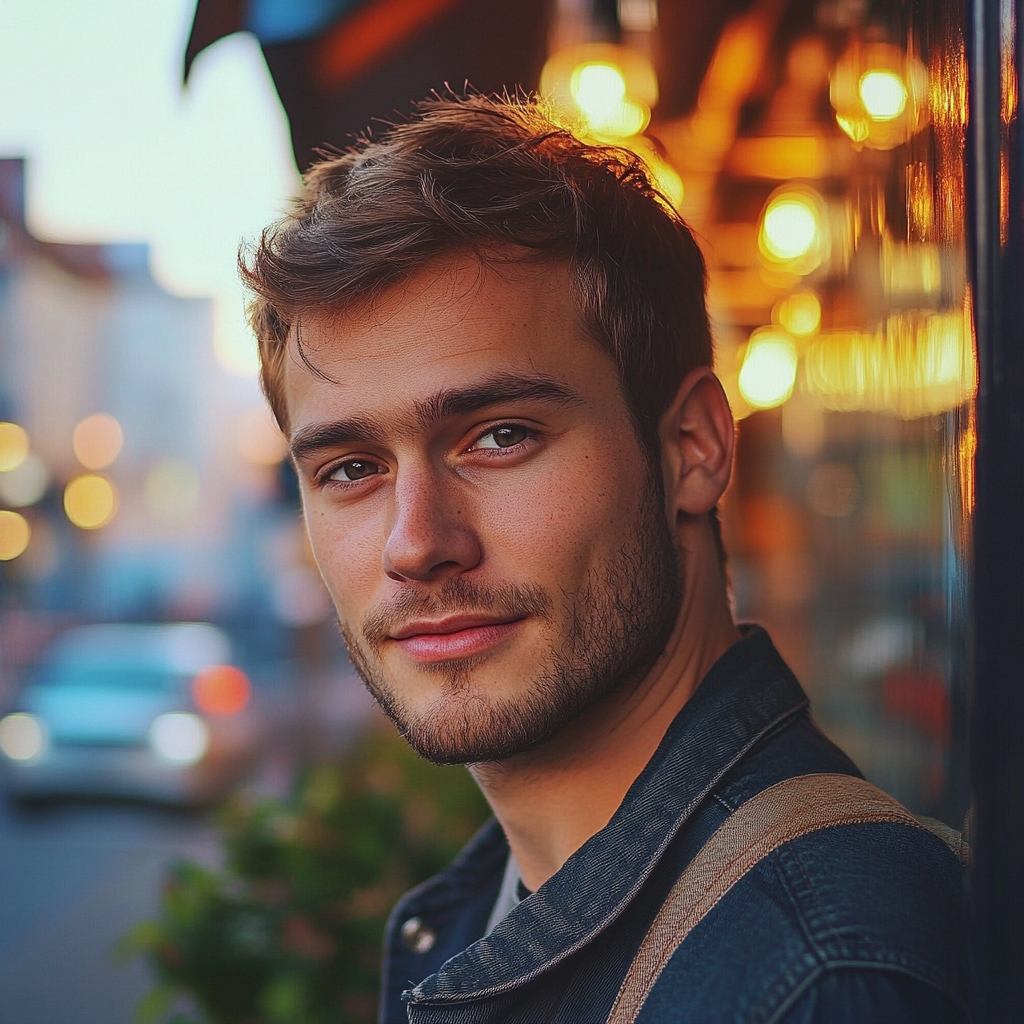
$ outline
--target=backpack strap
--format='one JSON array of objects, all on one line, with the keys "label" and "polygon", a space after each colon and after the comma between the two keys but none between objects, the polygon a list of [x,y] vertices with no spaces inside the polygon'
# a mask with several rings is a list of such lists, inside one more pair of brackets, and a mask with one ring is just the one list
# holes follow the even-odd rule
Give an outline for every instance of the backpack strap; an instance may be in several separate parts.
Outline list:
[{"label": "backpack strap", "polygon": [[643,940],[619,990],[606,1024],[633,1024],[654,985],[678,946],[739,880],[779,846],[817,830],[836,826],[871,823],[898,823],[935,832],[963,860],[963,849],[959,834],[937,822],[923,822],[886,793],[864,780],[851,776],[825,773],[792,777],[766,789],[741,805],[714,833],[680,875]]}]

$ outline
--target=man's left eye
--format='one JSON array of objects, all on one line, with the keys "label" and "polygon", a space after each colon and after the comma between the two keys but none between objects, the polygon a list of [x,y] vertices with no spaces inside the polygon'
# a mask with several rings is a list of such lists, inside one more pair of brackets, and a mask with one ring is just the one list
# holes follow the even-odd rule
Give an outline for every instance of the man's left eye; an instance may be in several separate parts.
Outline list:
[{"label": "man's left eye", "polygon": [[525,440],[529,435],[527,428],[516,425],[503,425],[490,430],[479,438],[474,447],[478,449],[501,449],[514,446]]}]

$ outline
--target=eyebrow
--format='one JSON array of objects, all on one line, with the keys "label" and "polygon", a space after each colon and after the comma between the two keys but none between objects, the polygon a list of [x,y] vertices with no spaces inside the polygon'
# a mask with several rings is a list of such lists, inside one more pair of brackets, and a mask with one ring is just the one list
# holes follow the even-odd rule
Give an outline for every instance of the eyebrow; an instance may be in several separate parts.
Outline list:
[{"label": "eyebrow", "polygon": [[[493,405],[509,402],[537,402],[561,406],[577,405],[583,400],[572,388],[553,378],[543,374],[500,373],[467,387],[443,389],[414,405],[413,425],[422,430],[429,429],[442,421],[475,412]],[[291,457],[298,461],[339,445],[381,441],[386,432],[386,424],[374,417],[356,416],[326,423],[313,424],[297,431],[289,446]]]}]

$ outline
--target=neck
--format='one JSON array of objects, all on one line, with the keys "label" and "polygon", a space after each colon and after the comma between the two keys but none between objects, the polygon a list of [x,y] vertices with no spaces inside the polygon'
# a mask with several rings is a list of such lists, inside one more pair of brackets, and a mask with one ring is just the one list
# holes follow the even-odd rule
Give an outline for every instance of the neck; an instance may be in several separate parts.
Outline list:
[{"label": "neck", "polygon": [[628,790],[652,756],[668,728],[712,665],[739,638],[729,610],[714,543],[695,529],[696,536],[688,537],[686,529],[680,531],[686,558],[684,562],[683,599],[670,641],[660,659],[636,686],[608,694],[546,744],[503,761],[475,764],[470,769],[503,827],[527,888],[534,890],[561,868],[570,856],[609,822]]}]

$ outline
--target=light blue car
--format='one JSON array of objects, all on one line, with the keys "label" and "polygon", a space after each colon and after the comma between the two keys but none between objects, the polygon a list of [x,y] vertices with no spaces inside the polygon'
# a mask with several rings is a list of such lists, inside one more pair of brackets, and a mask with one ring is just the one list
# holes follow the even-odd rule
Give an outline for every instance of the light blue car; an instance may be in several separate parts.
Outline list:
[{"label": "light blue car", "polygon": [[12,712],[0,719],[0,760],[9,796],[19,800],[64,795],[124,796],[184,804],[203,804],[224,793],[238,779],[257,747],[257,724],[250,702],[250,684],[244,673],[232,664],[231,644],[222,629],[206,623],[151,624],[111,624],[80,627],[61,635],[42,659]]}]

